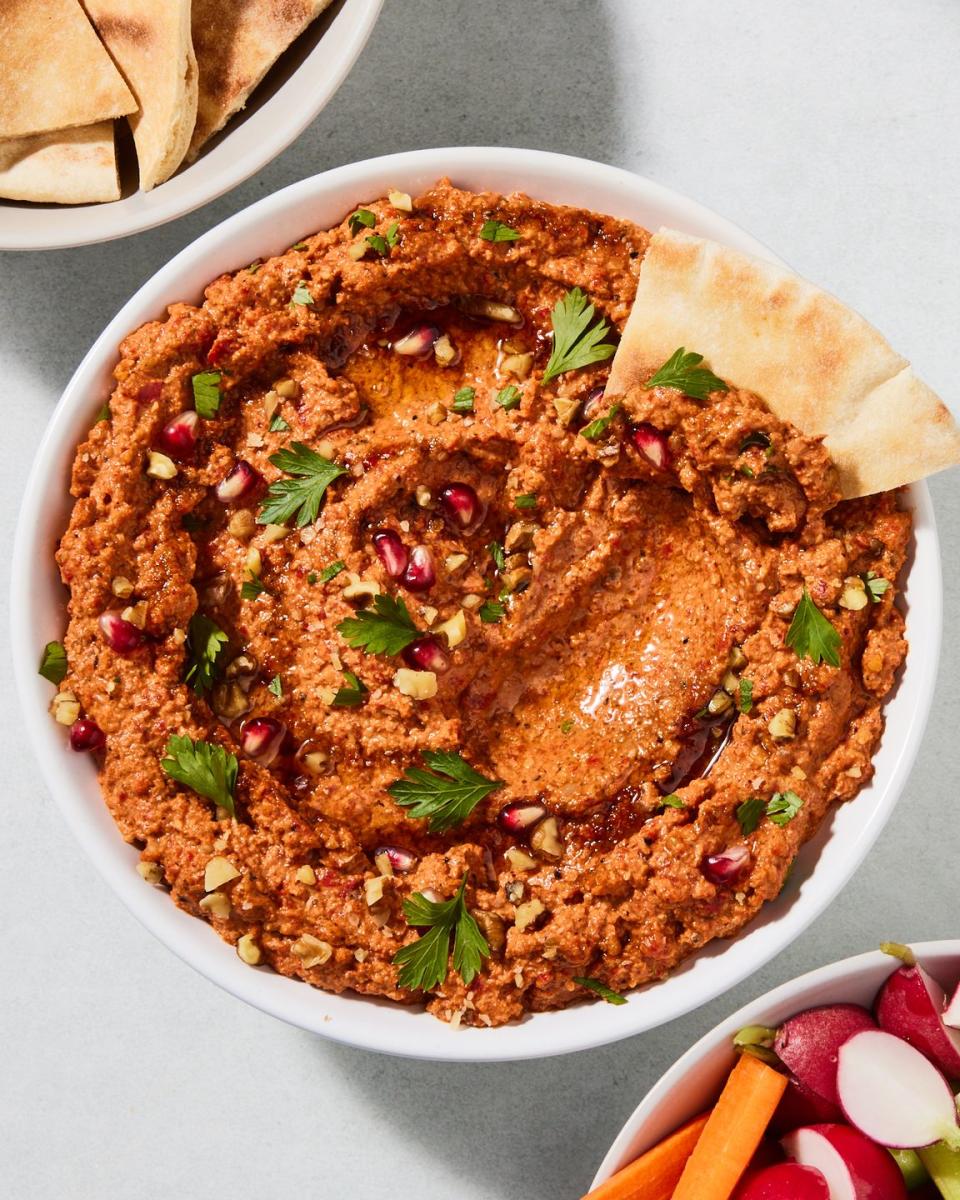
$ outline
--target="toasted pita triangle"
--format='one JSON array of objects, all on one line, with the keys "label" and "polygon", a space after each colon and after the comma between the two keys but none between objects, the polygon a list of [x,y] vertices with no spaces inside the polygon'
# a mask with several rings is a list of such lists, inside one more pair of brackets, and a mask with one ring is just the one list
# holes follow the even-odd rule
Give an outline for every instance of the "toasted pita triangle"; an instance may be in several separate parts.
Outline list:
[{"label": "toasted pita triangle", "polygon": [[149,190],[169,177],[181,163],[189,145],[196,118],[198,93],[197,68],[191,40],[191,0],[140,0],[133,6],[129,0],[85,0],[86,10],[137,99],[140,111],[129,118],[137,150],[141,190]]},{"label": "toasted pita triangle", "polygon": [[120,194],[114,138],[114,121],[105,121],[90,126],[51,132],[0,142],[0,196],[14,200],[66,204],[94,203],[120,199]]},{"label": "toasted pita triangle", "polygon": [[870,324],[835,298],[784,269],[707,241],[662,228],[652,239],[642,264],[636,298],[614,361],[606,391],[612,396],[628,396],[680,347],[702,354],[711,370],[729,384],[756,393],[774,413],[808,435],[821,435],[838,469],[843,495],[849,498],[891,489],[960,463],[960,432],[946,407]]},{"label": "toasted pita triangle", "polygon": [[0,12],[0,138],[6,139],[90,124],[133,112],[138,104],[95,33],[77,0],[2,0]]},{"label": "toasted pita triangle", "polygon": [[198,63],[200,92],[196,126],[187,157],[192,162],[206,141],[222,128],[231,115],[244,107],[250,94],[279,56],[329,4],[330,0],[236,0],[194,0],[192,21],[193,41]]}]

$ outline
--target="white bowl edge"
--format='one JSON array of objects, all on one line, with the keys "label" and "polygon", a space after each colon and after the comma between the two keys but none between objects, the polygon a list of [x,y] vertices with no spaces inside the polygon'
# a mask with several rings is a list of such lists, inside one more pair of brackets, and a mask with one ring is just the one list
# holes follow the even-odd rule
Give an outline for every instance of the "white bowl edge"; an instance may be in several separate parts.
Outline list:
[{"label": "white bowl edge", "polygon": [[887,707],[888,726],[876,760],[877,777],[856,799],[836,811],[802,855],[788,889],[735,941],[712,944],[659,984],[636,992],[625,1007],[587,1004],[532,1016],[515,1026],[453,1030],[418,1010],[358,996],[326,994],[268,971],[246,967],[207,925],[178,910],[163,892],[145,886],[134,869],[137,853],[122,842],[100,797],[92,764],[72,754],[46,711],[52,689],[35,672],[41,645],[63,633],[63,596],[52,555],[70,507],[65,487],[75,448],[110,389],[120,338],[177,299],[197,300],[208,281],[265,253],[280,251],[307,232],[337,223],[349,209],[394,187],[415,193],[444,174],[474,190],[522,190],[555,203],[573,203],[656,225],[669,224],[767,258],[772,254],[732,223],[668,189],[616,168],[548,153],[514,149],[461,147],[404,153],[337,168],[267,197],[198,238],[144,285],[108,325],[79,366],[59,402],[42,441],[24,493],[13,556],[11,610],[15,674],[30,740],[48,785],[72,830],[103,875],[128,907],[157,937],[203,974],[246,1001],[300,1027],[352,1044],[388,1053],[457,1061],[494,1061],[538,1057],[584,1049],[648,1030],[711,1000],[774,957],[822,912],[857,868],[891,813],[917,752],[932,697],[938,659],[942,603],[938,544],[928,489],[921,483],[908,491],[915,518],[914,560],[906,590],[911,651],[898,691]]}]

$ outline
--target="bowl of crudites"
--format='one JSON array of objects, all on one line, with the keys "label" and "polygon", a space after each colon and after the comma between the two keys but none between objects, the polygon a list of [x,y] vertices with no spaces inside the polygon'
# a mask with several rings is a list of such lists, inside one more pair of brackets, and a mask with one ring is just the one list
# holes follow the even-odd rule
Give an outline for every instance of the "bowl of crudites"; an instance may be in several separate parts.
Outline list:
[{"label": "bowl of crudites", "polygon": [[383,0],[297,0],[279,5],[272,0],[192,0],[10,0],[0,13],[0,71],[5,82],[0,101],[0,249],[41,249],[93,243],[129,235],[181,216],[236,186],[278,155],[325,106],[347,75],[373,29]]},{"label": "bowl of crudites", "polygon": [[24,497],[13,572],[13,649],[25,721],[57,804],[110,885],[154,933],[212,980],[267,1011],[317,1033],[385,1052],[451,1059],[508,1059],[572,1051],[646,1030],[718,995],[791,942],[843,887],[889,816],[916,752],[933,688],[940,628],[939,553],[924,475],[958,460],[960,437],[942,404],[864,320],[784,267],[751,237],[694,202],[615,168],[533,151],[464,148],[403,154],[339,168],[273,195],[206,234],[153,277],[109,324],[76,372],[50,424]]},{"label": "bowl of crudites", "polygon": [[586,1200],[903,1200],[952,1200],[960,1180],[960,1129],[954,1092],[960,1077],[960,942],[947,940],[913,945],[885,943],[881,949],[825,966],[787,983],[745,1006],[697,1042],[643,1098],[602,1162]]}]

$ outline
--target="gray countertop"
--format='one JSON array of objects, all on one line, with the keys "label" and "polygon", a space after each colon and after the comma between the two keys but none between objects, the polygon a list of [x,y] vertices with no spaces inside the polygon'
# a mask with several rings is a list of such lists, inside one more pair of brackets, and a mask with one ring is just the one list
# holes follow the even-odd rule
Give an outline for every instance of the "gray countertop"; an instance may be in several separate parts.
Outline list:
[{"label": "gray countertop", "polygon": [[[557,1059],[500,1066],[448,1066],[389,1059],[332,1045],[261,1015],[204,981],[151,938],[108,891],[64,827],[25,746],[4,638],[0,678],[5,820],[0,846],[0,1058],[0,1191],[18,1200],[195,1197],[217,1194],[244,1200],[278,1196],[490,1200],[521,1195],[537,1200],[579,1196],[617,1130],[642,1094],[683,1049],[737,1005],[804,970],[891,939],[911,940],[960,935],[956,897],[958,714],[959,479],[950,474],[932,482],[943,547],[946,631],[937,698],[916,767],[893,818],[863,868],[823,917],[785,953],[734,991],[687,1017],[619,1045]],[[960,169],[955,143],[960,121],[960,22],[955,0],[811,0],[789,5],[760,0],[526,0],[388,1],[370,43],[340,93],[298,141],[255,179],[198,213],[136,238],[73,251],[0,256],[0,387],[8,424],[0,442],[1,622],[5,632],[9,550],[23,482],[36,444],[64,384],[99,330],[140,284],[196,235],[265,194],[329,166],[401,149],[450,144],[503,144],[561,150],[627,167],[694,196],[749,229],[796,268],[865,313],[955,409],[960,283],[955,236]]]}]

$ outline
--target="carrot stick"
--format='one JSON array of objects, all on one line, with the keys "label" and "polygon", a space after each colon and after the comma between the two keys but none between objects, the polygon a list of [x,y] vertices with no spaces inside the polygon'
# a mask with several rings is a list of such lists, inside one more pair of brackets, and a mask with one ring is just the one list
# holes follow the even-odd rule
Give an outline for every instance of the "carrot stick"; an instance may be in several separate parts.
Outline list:
[{"label": "carrot stick", "polygon": [[685,1164],[707,1122],[709,1114],[704,1113],[686,1124],[590,1192],[583,1200],[670,1200]]},{"label": "carrot stick", "polygon": [[787,1078],[752,1055],[742,1055],[734,1067],[693,1151],[686,1163],[671,1200],[728,1200],[755,1153],[787,1085]]}]

